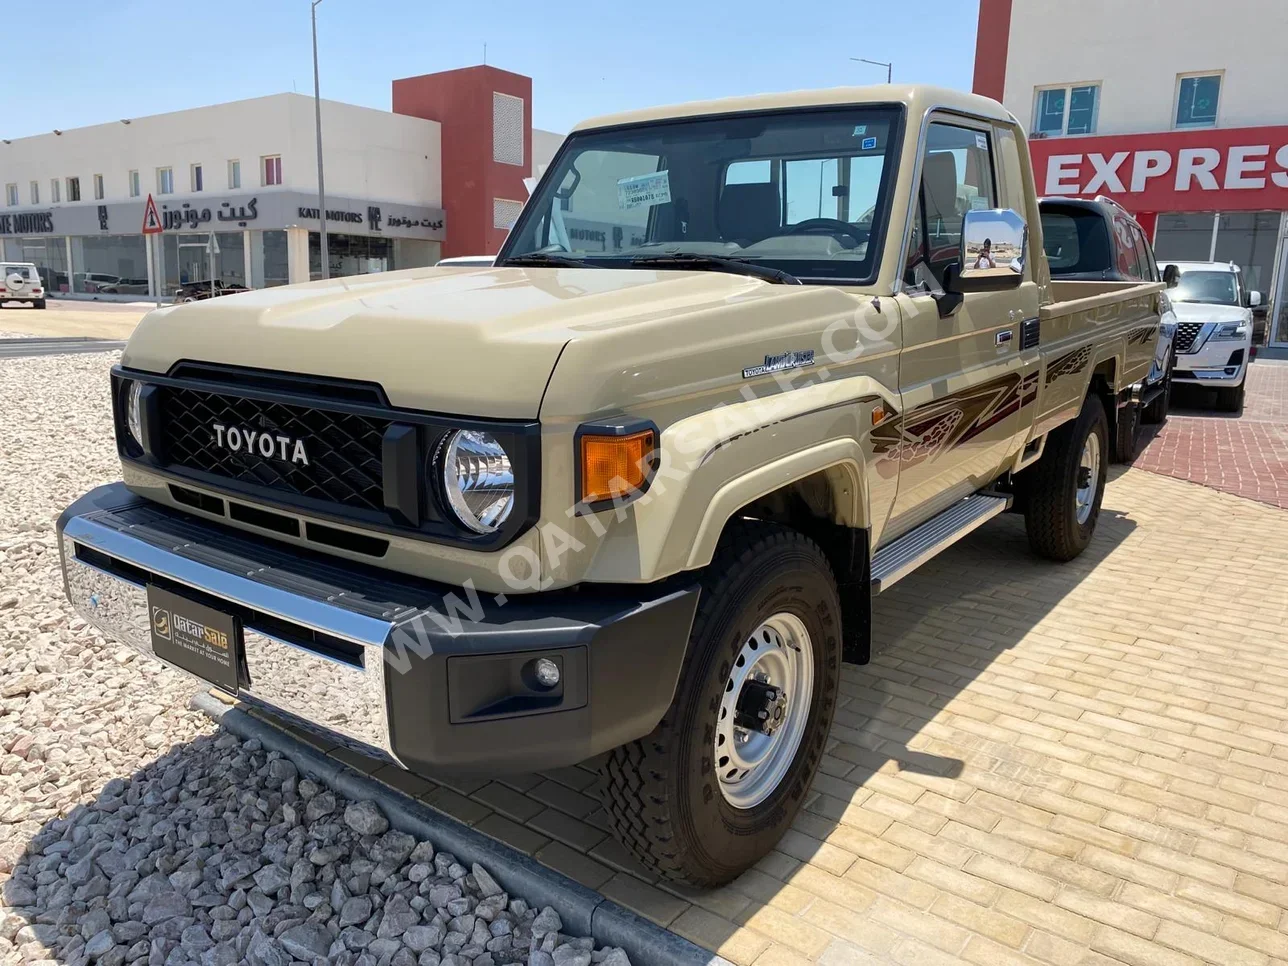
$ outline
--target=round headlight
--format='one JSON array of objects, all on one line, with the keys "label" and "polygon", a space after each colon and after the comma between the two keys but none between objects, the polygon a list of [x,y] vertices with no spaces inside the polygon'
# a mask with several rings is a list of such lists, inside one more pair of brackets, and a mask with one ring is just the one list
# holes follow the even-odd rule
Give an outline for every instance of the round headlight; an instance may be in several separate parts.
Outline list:
[{"label": "round headlight", "polygon": [[142,436],[141,393],[144,385],[137,381],[132,381],[127,392],[127,428],[136,443],[143,444]]},{"label": "round headlight", "polygon": [[470,430],[457,430],[447,436],[440,450],[443,454],[441,466],[445,493],[452,512],[462,524],[474,532],[482,534],[492,533],[502,526],[512,511],[515,500],[514,478],[510,458],[502,445],[489,433]]}]

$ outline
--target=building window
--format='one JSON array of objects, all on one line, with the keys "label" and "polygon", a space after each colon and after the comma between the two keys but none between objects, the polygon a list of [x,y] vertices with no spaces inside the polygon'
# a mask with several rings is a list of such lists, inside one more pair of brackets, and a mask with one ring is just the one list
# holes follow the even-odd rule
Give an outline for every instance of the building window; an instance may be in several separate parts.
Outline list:
[{"label": "building window", "polygon": [[33,179],[30,183],[30,203],[33,205],[39,204],[40,200],[39,186],[39,182]]},{"label": "building window", "polygon": [[1036,135],[1049,136],[1090,134],[1095,132],[1098,110],[1099,84],[1090,84],[1041,89],[1036,92],[1033,131]]},{"label": "building window", "polygon": [[103,200],[105,195],[104,178],[100,173],[93,176],[94,190],[94,198],[97,200]]},{"label": "building window", "polygon": [[233,159],[228,162],[228,185],[229,189],[239,189],[241,186],[241,173],[239,160]]},{"label": "building window", "polygon": [[79,177],[69,177],[66,179],[67,185],[67,200],[70,202],[81,201]]},{"label": "building window", "polygon": [[282,168],[280,156],[267,156],[262,158],[262,166],[263,186],[282,185]]},{"label": "building window", "polygon": [[495,92],[493,92],[493,155],[496,162],[520,166],[524,164],[524,103],[522,98]]},{"label": "building window", "polygon": [[6,184],[6,202],[8,206],[15,207],[19,204],[18,187],[16,183]]},{"label": "building window", "polygon": [[139,197],[141,193],[140,182],[140,178],[138,170],[130,170],[128,174],[129,190],[130,197]]},{"label": "building window", "polygon": [[61,199],[61,185],[59,179],[53,178],[50,183],[51,187],[51,203],[60,203]]},{"label": "building window", "polygon": [[170,194],[174,192],[173,181],[173,173],[172,168],[168,167],[157,168],[157,189],[159,194]]},{"label": "building window", "polygon": [[493,223],[495,228],[509,230],[518,218],[524,203],[519,201],[493,198]]},{"label": "building window", "polygon": [[1222,78],[1220,74],[1178,76],[1175,124],[1177,128],[1202,127],[1216,126],[1219,97]]},{"label": "building window", "polygon": [[195,193],[203,191],[203,169],[201,164],[194,164],[190,166],[190,190]]}]

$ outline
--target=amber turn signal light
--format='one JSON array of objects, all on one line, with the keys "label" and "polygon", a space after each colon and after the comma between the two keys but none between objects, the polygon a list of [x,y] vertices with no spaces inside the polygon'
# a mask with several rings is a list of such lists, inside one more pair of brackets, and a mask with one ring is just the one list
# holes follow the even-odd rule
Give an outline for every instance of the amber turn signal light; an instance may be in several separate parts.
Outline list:
[{"label": "amber turn signal light", "polygon": [[650,473],[650,459],[656,444],[656,433],[652,428],[627,435],[615,436],[585,434],[580,437],[581,503],[594,504],[606,501],[619,501],[642,492],[647,486]]}]

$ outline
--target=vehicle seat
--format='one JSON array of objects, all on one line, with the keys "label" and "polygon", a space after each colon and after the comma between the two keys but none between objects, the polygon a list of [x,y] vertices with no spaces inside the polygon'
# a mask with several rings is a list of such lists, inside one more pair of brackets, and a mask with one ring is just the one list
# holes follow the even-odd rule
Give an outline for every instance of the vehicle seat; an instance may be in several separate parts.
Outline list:
[{"label": "vehicle seat", "polygon": [[778,233],[781,227],[781,209],[778,186],[772,183],[725,184],[719,200],[718,224],[723,240],[736,242],[741,247],[745,247]]},{"label": "vehicle seat", "polygon": [[957,260],[959,253],[961,222],[957,193],[958,177],[955,157],[951,152],[930,152],[924,160],[922,185],[928,234],[928,266],[935,277],[942,285],[946,266]]}]

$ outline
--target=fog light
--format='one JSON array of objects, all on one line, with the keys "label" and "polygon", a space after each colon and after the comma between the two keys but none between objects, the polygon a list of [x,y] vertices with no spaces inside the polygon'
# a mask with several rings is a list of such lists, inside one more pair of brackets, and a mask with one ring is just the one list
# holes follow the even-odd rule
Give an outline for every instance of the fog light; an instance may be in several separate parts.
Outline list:
[{"label": "fog light", "polygon": [[558,665],[553,661],[547,658],[538,658],[534,664],[534,675],[537,682],[542,686],[548,688],[553,688],[559,683],[561,675]]}]

